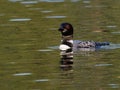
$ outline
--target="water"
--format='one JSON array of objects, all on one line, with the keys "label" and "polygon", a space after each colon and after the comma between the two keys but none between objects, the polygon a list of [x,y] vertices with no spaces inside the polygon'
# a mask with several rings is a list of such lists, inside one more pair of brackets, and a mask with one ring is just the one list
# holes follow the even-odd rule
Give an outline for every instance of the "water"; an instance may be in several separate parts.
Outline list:
[{"label": "water", "polygon": [[33,81],[37,82],[46,82],[50,80],[48,79],[40,79],[36,80]]},{"label": "water", "polygon": [[42,49],[37,51],[43,52],[54,51],[50,49]]},{"label": "water", "polygon": [[21,2],[21,4],[37,4],[39,2],[35,1],[25,1]]},{"label": "water", "polygon": [[120,32],[112,32],[110,33],[116,34],[120,34]]},{"label": "water", "polygon": [[46,10],[44,11],[40,11],[43,13],[50,13],[54,11]]},{"label": "water", "polygon": [[23,0],[9,0],[7,1],[16,2],[21,1]]},{"label": "water", "polygon": [[11,19],[8,21],[17,22],[21,22],[26,21],[30,21],[32,19],[26,18],[18,18],[16,19]]},{"label": "water", "polygon": [[40,2],[64,2],[66,0],[40,0]]},{"label": "water", "polygon": [[[120,52],[120,27],[119,16],[120,2],[117,0],[73,0],[0,0],[1,5],[0,12],[0,82],[1,80],[0,86],[0,90],[120,90],[120,62],[119,58]],[[75,30],[74,35],[74,40],[90,40],[102,42],[106,41],[110,42],[110,46],[105,46],[98,50],[94,48],[82,48],[78,50],[74,53],[74,58],[71,57],[66,59],[60,56],[60,52],[58,48],[61,41],[61,35],[57,30],[61,22],[69,22],[73,24]]]},{"label": "water", "polygon": [[13,76],[24,76],[31,75],[31,73],[16,73],[18,74],[13,74]]},{"label": "water", "polygon": [[66,18],[66,16],[46,16],[46,18]]}]

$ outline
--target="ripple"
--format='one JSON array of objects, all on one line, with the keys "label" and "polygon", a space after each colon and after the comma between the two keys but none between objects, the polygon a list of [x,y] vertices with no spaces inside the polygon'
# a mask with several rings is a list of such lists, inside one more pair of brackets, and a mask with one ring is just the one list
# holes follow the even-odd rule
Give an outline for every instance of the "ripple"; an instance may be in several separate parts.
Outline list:
[{"label": "ripple", "polygon": [[42,8],[29,8],[29,10],[42,10]]},{"label": "ripple", "polygon": [[71,2],[77,2],[81,0],[79,0],[71,0]]},{"label": "ripple", "polygon": [[59,49],[59,46],[51,46],[47,48],[54,49]]},{"label": "ripple", "polygon": [[25,43],[21,44],[15,44],[18,46],[32,46],[34,44],[28,43]]},{"label": "ripple", "polygon": [[23,1],[21,0],[9,0],[7,1],[14,2]]},{"label": "ripple", "polygon": [[88,8],[92,8],[94,6],[90,5],[88,5],[84,7]]},{"label": "ripple", "polygon": [[7,26],[15,26],[11,24],[0,24],[0,26],[4,26],[2,27]]},{"label": "ripple", "polygon": [[0,12],[0,16],[5,16],[5,14],[1,13]]},{"label": "ripple", "polygon": [[119,84],[109,84],[108,85],[112,87],[110,88],[119,88]]},{"label": "ripple", "polygon": [[16,19],[11,19],[8,21],[15,22],[19,22],[26,21],[30,21],[32,19],[28,18],[18,18]]},{"label": "ripple", "polygon": [[32,75],[32,73],[16,73],[18,74],[13,74],[13,76],[25,76]]},{"label": "ripple", "polygon": [[64,0],[38,0],[41,2],[64,2]]},{"label": "ripple", "polygon": [[91,2],[90,0],[84,0],[83,3],[87,4]]},{"label": "ripple", "polygon": [[58,28],[50,28],[50,30],[58,30]]},{"label": "ripple", "polygon": [[112,32],[110,33],[116,34],[120,34],[120,30],[119,32]]},{"label": "ripple", "polygon": [[33,81],[37,82],[46,82],[50,80],[48,79],[38,79]]},{"label": "ripple", "polygon": [[40,11],[43,13],[47,13],[54,12],[49,10]]},{"label": "ripple", "polygon": [[49,52],[54,50],[48,49],[41,49],[36,51],[45,52]]},{"label": "ripple", "polygon": [[10,64],[16,64],[16,62],[10,62]]},{"label": "ripple", "polygon": [[90,5],[87,5],[83,7],[90,8],[105,8],[107,6],[99,5],[94,6]]},{"label": "ripple", "polygon": [[103,5],[97,5],[94,7],[99,8],[104,8],[108,6]]},{"label": "ripple", "polygon": [[46,18],[66,18],[66,16],[46,16]]},{"label": "ripple", "polygon": [[39,2],[37,1],[23,1],[19,3],[23,4],[37,4]]},{"label": "ripple", "polygon": [[109,28],[116,28],[118,26],[114,25],[109,25],[105,27]]},{"label": "ripple", "polygon": [[114,64],[96,64],[95,66],[99,67],[98,66],[100,67],[105,66],[112,66]]},{"label": "ripple", "polygon": [[116,49],[120,48],[120,44],[110,44],[109,46],[104,46],[100,48],[102,49]]}]

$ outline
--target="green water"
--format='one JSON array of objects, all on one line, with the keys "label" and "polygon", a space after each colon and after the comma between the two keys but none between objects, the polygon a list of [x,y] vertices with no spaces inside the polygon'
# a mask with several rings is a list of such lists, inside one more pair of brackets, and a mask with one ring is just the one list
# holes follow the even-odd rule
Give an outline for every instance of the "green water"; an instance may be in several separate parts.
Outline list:
[{"label": "green water", "polygon": [[[120,14],[119,10],[120,8],[120,1],[118,0],[59,0],[62,2],[47,2],[42,2],[42,0],[38,0],[40,2],[35,2],[36,0],[32,3],[28,3],[22,2],[24,0],[0,0],[0,90],[120,90],[120,63],[119,59],[120,49],[118,48],[107,50],[103,50],[91,52],[81,52],[75,55],[74,54],[74,59],[73,70],[66,70],[64,71],[59,68],[60,64],[59,62],[60,60],[59,50],[55,48],[60,44],[60,34],[57,30],[61,22],[69,22],[73,24],[75,30],[74,35],[74,40],[88,40],[101,41],[106,41],[110,42],[114,44],[120,44],[120,36],[119,31],[120,27],[120,22],[119,18]],[[115,31],[117,33],[111,33]]]}]

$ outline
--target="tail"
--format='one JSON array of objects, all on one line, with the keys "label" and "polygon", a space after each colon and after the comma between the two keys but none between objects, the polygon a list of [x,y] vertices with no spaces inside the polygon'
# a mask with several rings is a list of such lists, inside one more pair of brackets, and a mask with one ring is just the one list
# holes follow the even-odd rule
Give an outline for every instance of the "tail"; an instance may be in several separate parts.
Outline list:
[{"label": "tail", "polygon": [[109,45],[111,44],[108,42],[95,42],[95,45],[96,47]]}]

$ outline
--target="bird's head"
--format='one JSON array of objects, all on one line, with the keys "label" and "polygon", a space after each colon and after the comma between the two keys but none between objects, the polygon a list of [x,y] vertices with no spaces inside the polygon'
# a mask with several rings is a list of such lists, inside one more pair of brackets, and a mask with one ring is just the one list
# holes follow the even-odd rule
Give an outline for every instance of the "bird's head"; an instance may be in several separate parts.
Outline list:
[{"label": "bird's head", "polygon": [[61,31],[65,29],[68,30],[73,30],[73,26],[69,23],[61,23],[60,28],[57,30]]}]

